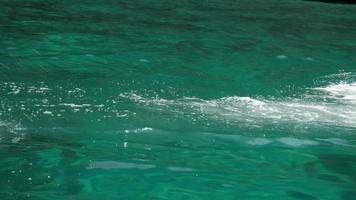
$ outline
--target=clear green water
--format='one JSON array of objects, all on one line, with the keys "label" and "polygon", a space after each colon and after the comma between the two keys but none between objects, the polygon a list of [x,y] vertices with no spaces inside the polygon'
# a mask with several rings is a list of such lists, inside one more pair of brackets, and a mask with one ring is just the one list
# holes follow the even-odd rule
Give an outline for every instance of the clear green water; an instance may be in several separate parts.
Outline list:
[{"label": "clear green water", "polygon": [[298,0],[178,1],[126,1],[100,0],[96,1],[42,0],[0,0],[0,199],[229,199],[333,199],[350,200],[356,197],[356,6],[318,3]]}]

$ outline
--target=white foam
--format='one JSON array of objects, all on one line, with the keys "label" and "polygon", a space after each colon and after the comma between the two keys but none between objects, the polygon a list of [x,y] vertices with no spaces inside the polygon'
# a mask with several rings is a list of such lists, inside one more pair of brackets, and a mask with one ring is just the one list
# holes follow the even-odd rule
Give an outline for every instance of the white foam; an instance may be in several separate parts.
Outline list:
[{"label": "white foam", "polygon": [[332,84],[325,87],[318,87],[314,89],[321,91],[328,93],[331,97],[335,98],[349,101],[354,102],[356,102],[356,83],[344,83],[343,82],[336,84]]},{"label": "white foam", "polygon": [[58,105],[66,106],[74,108],[91,107],[90,106],[92,105],[90,104],[81,104],[67,103],[61,103]]},{"label": "white foam", "polygon": [[142,127],[144,128],[140,128],[128,130],[129,129],[124,130],[124,133],[144,133],[149,132],[153,130],[153,128],[149,127]]},{"label": "white foam", "polygon": [[[243,97],[233,96],[216,99],[206,100],[197,98],[187,97],[173,100],[169,100],[156,97],[152,99],[146,98],[136,94],[126,94],[120,96],[136,102],[144,104],[146,109],[155,109],[159,111],[165,110],[167,112],[181,113],[184,115],[197,116],[195,120],[209,117],[211,119],[234,121],[239,123],[243,122],[250,125],[258,125],[262,123],[278,123],[289,122],[311,124],[318,124],[349,127],[356,128],[356,83],[339,83],[311,89],[325,92],[315,99],[305,98],[286,98],[278,99],[272,98],[268,99],[262,98]],[[325,100],[320,100],[323,95],[337,100],[332,102]]]},{"label": "white foam", "polygon": [[50,111],[44,111],[43,114],[50,115],[54,114]]},{"label": "white foam", "polygon": [[145,127],[140,130],[144,132],[150,131],[154,130],[153,129],[149,127]]}]

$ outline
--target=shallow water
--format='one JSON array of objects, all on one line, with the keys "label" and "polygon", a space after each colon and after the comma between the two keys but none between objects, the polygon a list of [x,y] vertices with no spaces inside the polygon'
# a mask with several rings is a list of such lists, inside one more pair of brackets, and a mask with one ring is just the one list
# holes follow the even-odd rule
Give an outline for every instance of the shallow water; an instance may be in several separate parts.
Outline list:
[{"label": "shallow water", "polygon": [[356,6],[291,0],[192,1],[171,2],[155,1],[79,1],[30,0],[26,1],[2,0],[0,4],[0,189],[0,199],[266,199],[354,199],[356,195],[356,19]]}]

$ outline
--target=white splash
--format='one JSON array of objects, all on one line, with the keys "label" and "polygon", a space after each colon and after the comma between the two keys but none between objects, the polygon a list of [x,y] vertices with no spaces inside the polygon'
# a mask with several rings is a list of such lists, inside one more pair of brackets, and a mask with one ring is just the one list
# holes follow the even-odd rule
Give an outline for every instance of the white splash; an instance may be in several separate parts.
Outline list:
[{"label": "white splash", "polygon": [[[152,99],[143,97],[136,94],[129,94],[119,95],[123,98],[127,98],[142,105],[147,109],[153,109],[159,112],[163,112],[181,113],[184,115],[193,115],[200,119],[205,118],[221,120],[227,120],[231,122],[243,123],[253,125],[260,125],[261,123],[274,124],[279,124],[285,122],[312,124],[318,124],[356,128],[356,83],[340,83],[338,84],[333,84],[322,87],[312,88],[306,95],[310,92],[316,91],[323,92],[315,98],[285,98],[281,99],[271,98],[270,99],[232,96],[216,99],[206,100],[197,98],[187,97],[179,99],[170,100],[162,99],[157,97]],[[327,97],[320,100],[320,97]]]},{"label": "white splash", "polygon": [[324,87],[319,87],[314,89],[324,92],[325,92],[333,98],[349,101],[352,103],[356,103],[356,83],[346,83],[342,82],[337,84],[332,84],[328,86]]}]

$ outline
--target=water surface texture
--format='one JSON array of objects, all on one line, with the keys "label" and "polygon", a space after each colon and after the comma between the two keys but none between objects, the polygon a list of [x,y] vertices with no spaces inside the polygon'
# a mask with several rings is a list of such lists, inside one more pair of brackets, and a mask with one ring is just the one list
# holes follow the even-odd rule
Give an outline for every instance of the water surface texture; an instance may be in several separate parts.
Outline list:
[{"label": "water surface texture", "polygon": [[351,200],[356,198],[356,6],[296,0],[146,1],[101,0],[93,1],[75,0],[0,0],[0,200],[21,199],[51,200],[74,199],[171,199],[284,199],[298,200],[330,199]]}]

